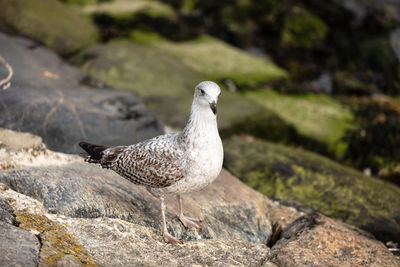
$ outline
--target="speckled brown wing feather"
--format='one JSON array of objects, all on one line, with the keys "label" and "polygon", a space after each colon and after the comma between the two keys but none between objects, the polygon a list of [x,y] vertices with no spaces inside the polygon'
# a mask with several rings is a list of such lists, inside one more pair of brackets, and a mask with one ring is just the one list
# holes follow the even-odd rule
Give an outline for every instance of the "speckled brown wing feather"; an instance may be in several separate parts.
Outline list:
[{"label": "speckled brown wing feather", "polygon": [[176,160],[181,156],[181,151],[177,150],[176,147],[171,144],[170,136],[167,135],[154,138],[143,143],[141,143],[127,147],[117,147],[108,149],[103,158],[102,164],[103,168],[108,166],[117,173],[135,184],[156,188],[166,187],[175,183],[184,177],[180,169],[174,162]]}]

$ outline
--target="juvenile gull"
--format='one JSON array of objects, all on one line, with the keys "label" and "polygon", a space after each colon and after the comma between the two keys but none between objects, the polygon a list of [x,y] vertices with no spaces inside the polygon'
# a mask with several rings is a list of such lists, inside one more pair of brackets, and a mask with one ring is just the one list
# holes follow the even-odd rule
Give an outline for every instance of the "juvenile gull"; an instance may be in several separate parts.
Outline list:
[{"label": "juvenile gull", "polygon": [[104,168],[111,169],[134,184],[145,186],[149,192],[160,199],[164,242],[170,243],[180,243],[180,240],[169,234],[166,226],[164,196],[170,194],[176,194],[179,205],[178,217],[185,227],[191,227],[200,228],[200,220],[184,216],[182,207],[182,203],[180,195],[200,190],[214,181],[221,171],[223,160],[223,146],[218,131],[216,117],[217,110],[216,106],[221,90],[215,82],[205,81],[196,86],[189,120],[182,132],[162,135],[133,145],[112,147],[92,144],[84,142],[78,143],[87,153],[86,162],[100,164]]}]

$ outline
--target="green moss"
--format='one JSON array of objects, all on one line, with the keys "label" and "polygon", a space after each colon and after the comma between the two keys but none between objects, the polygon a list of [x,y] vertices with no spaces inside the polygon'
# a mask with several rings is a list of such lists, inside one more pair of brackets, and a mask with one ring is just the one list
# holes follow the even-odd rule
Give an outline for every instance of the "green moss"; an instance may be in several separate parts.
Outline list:
[{"label": "green moss", "polygon": [[55,0],[15,0],[11,1],[5,0],[0,0],[0,29],[7,32],[23,34],[37,39],[41,41],[49,47],[63,55],[68,55],[92,44],[96,42],[98,35],[97,30],[91,21],[89,17],[82,15],[79,11],[72,7],[63,4]]},{"label": "green moss", "polygon": [[101,14],[105,14],[114,18],[118,20],[119,19],[130,17],[131,18],[136,14],[140,13],[145,14],[152,17],[161,17],[170,18],[175,16],[175,12],[172,7],[166,4],[159,1],[149,0],[115,0],[108,2],[100,3],[96,5],[87,6],[82,9],[84,13],[94,14],[95,13]]},{"label": "green moss", "polygon": [[341,139],[347,130],[352,127],[353,115],[349,108],[340,103],[336,100],[328,96],[311,94],[303,95],[286,95],[271,90],[263,91],[249,91],[245,93],[245,96],[266,107],[280,116],[285,122],[294,126],[298,132],[306,136],[317,140],[328,145],[338,156],[342,155],[346,148],[346,144],[341,142]]},{"label": "green moss", "polygon": [[25,212],[15,211],[16,219],[19,223],[19,227],[26,230],[34,230],[40,233],[42,245],[41,254],[41,260],[46,264],[50,266],[57,266],[57,261],[66,255],[73,255],[78,259],[86,266],[95,266],[90,255],[86,250],[72,235],[68,233],[62,225],[43,216],[31,214]]},{"label": "green moss", "polygon": [[400,239],[400,226],[398,219],[400,212],[400,189],[394,185],[380,180],[365,176],[361,173],[350,168],[341,165],[316,154],[258,140],[249,142],[239,138],[232,138],[224,142],[225,158],[224,166],[234,175],[253,187],[267,195],[301,202],[328,215],[372,232],[377,235],[386,235],[381,232],[388,231],[396,238]]},{"label": "green moss", "polygon": [[226,79],[230,79],[240,86],[248,86],[252,87],[270,80],[287,79],[288,75],[286,71],[280,68],[271,62],[253,56],[215,38],[208,36],[202,36],[194,40],[182,42],[172,42],[165,40],[164,41],[153,33],[147,33],[134,31],[131,35],[131,40],[142,43],[147,40],[147,44],[157,48],[175,57],[188,67],[195,71],[206,75],[208,79],[220,81]]},{"label": "green moss", "polygon": [[58,0],[60,1],[68,4],[77,5],[93,5],[97,3],[99,1],[97,0]]},{"label": "green moss", "polygon": [[316,46],[322,42],[326,36],[328,32],[328,28],[326,24],[319,18],[310,12],[304,9],[296,7],[285,17],[281,37],[283,44],[294,47],[305,48],[312,48]]},{"label": "green moss", "polygon": [[[137,45],[124,41],[115,41],[105,45],[93,47],[74,58],[74,62],[82,67],[84,71],[116,88],[134,91],[140,95],[144,100],[160,117],[163,122],[169,126],[181,128],[185,125],[190,111],[194,88],[199,82],[208,79],[204,75],[190,69],[177,58],[151,46]],[[274,140],[283,138],[290,139],[294,131],[293,127],[289,126],[275,114],[264,107],[238,94],[223,90],[219,103],[219,110],[218,119],[221,132],[226,136],[236,133],[249,133]]]}]

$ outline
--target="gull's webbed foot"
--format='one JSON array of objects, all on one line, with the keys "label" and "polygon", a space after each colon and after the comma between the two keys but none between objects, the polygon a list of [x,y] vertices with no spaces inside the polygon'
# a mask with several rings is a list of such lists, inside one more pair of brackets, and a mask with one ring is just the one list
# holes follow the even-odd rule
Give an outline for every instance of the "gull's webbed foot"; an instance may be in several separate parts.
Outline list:
[{"label": "gull's webbed foot", "polygon": [[182,214],[183,215],[178,215],[179,220],[181,221],[186,228],[195,227],[193,228],[201,229],[201,224],[200,226],[201,221],[200,220],[195,218],[187,217]]},{"label": "gull's webbed foot", "polygon": [[175,244],[182,244],[182,241],[175,237],[169,234],[168,231],[164,231],[163,234],[163,239],[166,243]]}]

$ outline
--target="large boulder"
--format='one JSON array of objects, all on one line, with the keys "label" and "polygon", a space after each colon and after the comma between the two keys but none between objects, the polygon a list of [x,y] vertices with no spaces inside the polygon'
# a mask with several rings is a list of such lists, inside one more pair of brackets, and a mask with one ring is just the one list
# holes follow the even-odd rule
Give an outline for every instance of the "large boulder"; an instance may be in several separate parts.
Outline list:
[{"label": "large boulder", "polygon": [[[202,73],[193,70],[186,65],[189,59],[184,60],[183,55],[179,57],[174,56],[156,47],[136,44],[126,41],[114,41],[107,44],[92,47],[82,52],[73,59],[74,63],[80,66],[88,74],[107,83],[115,88],[134,91],[141,96],[149,107],[153,109],[165,124],[174,128],[184,128],[189,115],[194,88],[199,82],[210,77]],[[296,135],[294,128],[283,121],[273,112],[238,93],[234,93],[224,89],[219,100],[219,112],[218,117],[219,127],[223,135],[229,135],[235,132],[246,132],[274,140],[287,140]],[[198,64],[205,70],[207,65],[202,62]],[[201,58],[201,53],[196,57]],[[186,51],[191,50],[187,46]],[[211,67],[213,62],[209,62]]]},{"label": "large boulder", "polygon": [[400,241],[400,226],[399,221],[400,217],[400,188],[393,184],[366,176],[356,170],[343,166],[317,154],[259,140],[253,140],[246,138],[233,138],[224,142],[225,158],[224,166],[235,175],[247,184],[268,196],[297,201],[305,204],[327,215],[357,226],[375,235],[378,239],[386,241]]},{"label": "large boulder", "polygon": [[2,266],[37,266],[39,261],[39,257],[40,243],[38,238],[33,234],[28,231],[4,222],[0,222],[0,262]]},{"label": "large boulder", "polygon": [[198,37],[192,40],[179,42],[171,42],[153,33],[138,31],[133,31],[130,36],[133,41],[154,47],[179,59],[185,66],[197,72],[204,74],[210,79],[219,81],[230,80],[240,87],[253,87],[268,81],[277,80],[286,80],[288,77],[288,73],[268,59],[255,56],[232,46],[220,40],[210,36],[204,35]]},{"label": "large boulder", "polygon": [[83,15],[76,9],[63,4],[59,1],[55,0],[0,0],[0,30],[10,33],[29,36],[43,43],[60,54],[64,55],[68,55],[95,43],[98,35],[96,28],[89,17]]},{"label": "large boulder", "polygon": [[[161,225],[159,200],[151,196],[145,188],[136,186],[112,172],[103,170],[99,167],[75,163],[52,167],[35,167],[15,169],[0,173],[0,181],[6,184],[16,191],[35,198],[42,202],[50,212],[64,215],[69,217],[92,218],[104,217],[117,218],[154,229],[158,232]],[[251,242],[266,243],[271,236],[271,228],[266,207],[267,203],[265,198],[260,194],[254,195],[254,191],[247,187],[224,170],[217,181],[205,191],[184,197],[184,208],[186,213],[201,219],[204,227],[201,232],[187,231],[179,221],[171,210],[177,211],[177,202],[174,197],[168,198],[166,204],[168,208],[166,215],[169,231],[183,240],[195,240],[201,238],[237,238]],[[246,224],[241,223],[246,220]]]},{"label": "large boulder", "polygon": [[[360,230],[321,216],[312,215],[308,208],[292,203],[290,207],[271,200],[249,188],[224,170],[215,183],[204,190],[184,197],[184,213],[202,218],[203,227],[200,231],[184,228],[172,212],[177,210],[177,201],[169,197],[167,205],[167,224],[170,232],[184,240],[182,245],[166,245],[160,235],[159,202],[143,188],[134,185],[112,172],[88,164],[70,163],[55,158],[47,162],[49,166],[28,167],[21,163],[20,168],[0,171],[0,209],[12,217],[10,221],[0,219],[0,247],[0,263],[18,263],[27,266],[71,266],[94,265],[107,266],[111,263],[115,266],[137,265],[156,266],[164,265],[173,266],[203,265],[210,266],[263,266],[267,267],[312,264],[323,267],[325,263],[340,264],[359,263],[361,256],[366,263],[378,263],[382,266],[396,266],[395,259],[383,244]],[[5,145],[6,151],[23,155],[29,153],[23,145],[26,136],[16,134],[11,148]],[[32,162],[41,161],[41,154]],[[306,254],[313,250],[319,254]],[[275,229],[271,234],[271,223]]]},{"label": "large boulder", "polygon": [[[11,87],[0,92],[0,127],[21,131],[33,133],[42,137],[46,145],[53,150],[71,153],[79,152],[78,142],[85,139],[93,142],[112,145],[123,144],[131,144],[160,134],[163,130],[161,124],[152,112],[148,110],[138,97],[133,92],[115,91],[104,88],[92,88],[86,85],[100,85],[89,79],[80,71],[62,62],[60,58],[52,52],[41,46],[35,46],[34,42],[24,39],[0,34],[0,52],[14,69],[14,75],[11,80]],[[0,77],[7,77],[8,71],[0,65]]]}]

